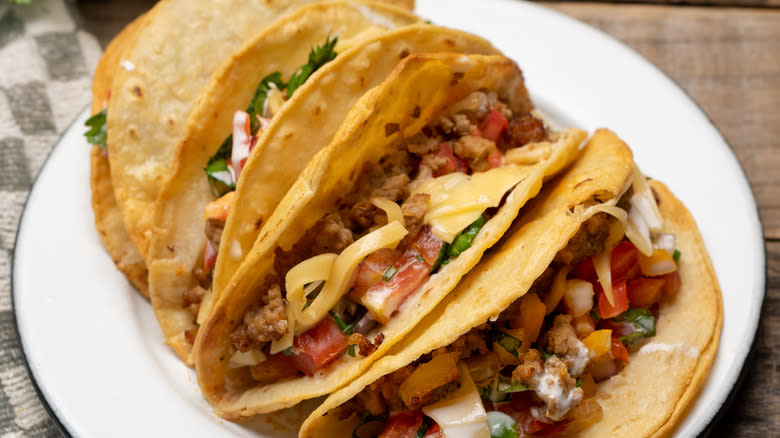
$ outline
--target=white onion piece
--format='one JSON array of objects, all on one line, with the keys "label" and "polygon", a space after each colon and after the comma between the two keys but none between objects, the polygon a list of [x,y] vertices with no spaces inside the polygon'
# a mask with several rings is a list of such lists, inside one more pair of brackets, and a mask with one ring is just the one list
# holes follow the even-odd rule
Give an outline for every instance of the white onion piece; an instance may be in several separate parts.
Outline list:
[{"label": "white onion piece", "polygon": [[251,349],[245,352],[236,351],[231,357],[228,363],[228,368],[237,368],[247,366],[253,366],[258,364],[266,360],[266,356],[259,350]]},{"label": "white onion piece", "polygon": [[458,390],[438,402],[423,408],[423,412],[430,417],[441,427],[442,431],[447,438],[471,438],[480,437],[489,438],[490,434],[487,421],[487,415],[478,391],[470,375],[468,368],[462,361],[459,366],[461,386]]},{"label": "white onion piece", "polygon": [[660,231],[662,226],[663,220],[658,211],[655,201],[652,197],[652,193],[644,193],[640,194],[634,194],[631,199],[631,210],[637,212],[644,220],[650,231]]},{"label": "white onion piece", "polygon": [[661,234],[656,236],[654,240],[654,248],[658,249],[662,249],[666,250],[669,254],[673,256],[676,248],[676,237],[672,234]]},{"label": "white onion piece", "polygon": [[249,114],[240,110],[235,112],[233,122],[231,162],[235,178],[234,181],[238,181],[243,166],[242,162],[249,156],[251,140],[251,136],[248,132],[249,118]]},{"label": "white onion piece", "polygon": [[612,288],[611,267],[610,261],[612,249],[611,248],[593,256],[594,267],[599,281],[610,305],[614,306],[614,297]]},{"label": "white onion piece", "polygon": [[641,215],[637,211],[637,209],[632,208],[628,215],[628,221],[626,229],[626,236],[637,248],[643,254],[647,256],[652,255],[653,250],[653,246],[650,238],[650,234],[648,226]]},{"label": "white onion piece", "polygon": [[577,317],[587,313],[593,308],[593,297],[594,293],[593,286],[590,282],[579,279],[570,279],[566,281],[566,287],[565,294],[566,304],[574,317]]}]

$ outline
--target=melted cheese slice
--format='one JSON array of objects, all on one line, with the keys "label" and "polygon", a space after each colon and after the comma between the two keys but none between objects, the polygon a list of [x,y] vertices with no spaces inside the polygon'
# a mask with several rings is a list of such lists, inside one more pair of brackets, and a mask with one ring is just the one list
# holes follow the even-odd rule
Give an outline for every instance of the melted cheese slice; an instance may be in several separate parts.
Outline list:
[{"label": "melted cheese slice", "polygon": [[431,224],[433,233],[445,242],[451,243],[456,235],[477,219],[485,210],[499,205],[503,196],[517,184],[523,180],[527,174],[527,168],[507,166],[476,173],[470,176],[462,173],[452,173],[421,182],[414,190],[412,194],[423,193],[430,195],[430,207],[424,218],[424,222]]},{"label": "melted cheese slice", "polygon": [[487,415],[475,384],[469,373],[468,367],[462,361],[459,366],[461,386],[454,393],[434,404],[422,408],[425,414],[433,419],[441,428],[447,438],[490,438],[490,433],[487,421]]}]

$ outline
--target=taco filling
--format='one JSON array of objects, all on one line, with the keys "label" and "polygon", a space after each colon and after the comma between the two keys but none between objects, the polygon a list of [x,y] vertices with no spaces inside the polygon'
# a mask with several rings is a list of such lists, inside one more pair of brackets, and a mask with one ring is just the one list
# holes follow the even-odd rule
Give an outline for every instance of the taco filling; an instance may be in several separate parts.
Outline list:
[{"label": "taco filling", "polygon": [[[312,375],[345,354],[368,356],[383,342],[381,327],[389,321],[402,304],[430,278],[470,247],[483,225],[488,222],[505,196],[524,177],[523,168],[544,160],[551,155],[551,144],[559,136],[547,129],[542,121],[530,113],[515,114],[492,92],[477,91],[444,110],[441,116],[413,136],[406,139],[377,162],[364,164],[352,192],[340,199],[334,209],[323,216],[290,248],[277,247],[274,256],[274,271],[256,293],[263,298],[251,306],[231,335],[230,368],[249,366],[252,377],[259,382],[274,382],[301,374]],[[389,123],[384,128],[388,136],[397,131],[399,126]]]},{"label": "taco filling", "polygon": [[660,229],[661,219],[651,191],[638,171],[632,187],[615,206],[609,206],[586,221],[529,291],[497,316],[467,332],[451,344],[423,355],[410,364],[378,379],[331,413],[342,421],[354,415],[362,420],[352,436],[416,436],[421,437],[470,436],[513,437],[522,436],[547,436],[564,431],[573,432],[601,420],[604,412],[595,398],[596,384],[618,374],[630,362],[629,353],[637,350],[655,335],[659,304],[675,299],[681,284],[677,268],[680,253],[675,248],[675,235],[654,233]]},{"label": "taco filling", "polygon": [[[311,50],[308,62],[296,70],[286,83],[283,79],[281,73],[277,71],[268,75],[261,80],[246,110],[239,110],[234,113],[232,133],[224,141],[217,152],[209,161],[205,170],[213,195],[218,198],[206,205],[204,213],[206,224],[205,231],[207,242],[203,256],[203,264],[192,271],[199,284],[183,293],[183,307],[198,316],[203,301],[208,299],[212,281],[212,272],[216,263],[222,233],[234,199],[237,181],[261,133],[281,107],[306,80],[321,67],[337,57],[335,49],[339,37],[325,39],[324,43]],[[196,328],[184,334],[191,344],[194,340]]]}]

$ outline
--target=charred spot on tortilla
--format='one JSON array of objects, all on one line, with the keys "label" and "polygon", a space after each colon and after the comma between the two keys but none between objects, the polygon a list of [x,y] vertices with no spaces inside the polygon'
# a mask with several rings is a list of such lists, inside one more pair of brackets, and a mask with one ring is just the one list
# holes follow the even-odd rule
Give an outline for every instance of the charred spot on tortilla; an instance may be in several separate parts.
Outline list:
[{"label": "charred spot on tortilla", "polygon": [[394,134],[395,133],[400,131],[400,127],[399,123],[387,123],[385,126],[385,136],[388,137]]},{"label": "charred spot on tortilla", "polygon": [[452,86],[456,86],[460,79],[462,79],[465,75],[465,73],[463,72],[454,72],[450,84]]},{"label": "charred spot on tortilla", "polygon": [[321,112],[321,108],[320,106],[316,106],[313,111],[314,115],[319,115]]},{"label": "charred spot on tortilla", "polygon": [[168,245],[167,248],[170,252],[174,252],[175,251],[175,247],[172,245]]},{"label": "charred spot on tortilla", "polygon": [[451,39],[445,39],[444,42],[447,45],[451,47],[453,47],[457,44]]},{"label": "charred spot on tortilla", "polygon": [[136,85],[134,86],[133,86],[131,90],[134,95],[140,98],[144,98],[143,97],[142,89],[138,86]]},{"label": "charred spot on tortilla", "polygon": [[166,119],[166,121],[169,127],[171,127],[175,126],[175,121],[172,116],[168,116]]},{"label": "charred spot on tortilla", "polygon": [[409,51],[407,49],[403,49],[405,50],[402,50],[399,56],[399,60],[400,58],[401,60],[405,58],[409,55]]},{"label": "charred spot on tortilla", "polygon": [[255,230],[259,230],[263,223],[263,219],[261,216],[255,223]]},{"label": "charred spot on tortilla", "polygon": [[283,139],[286,140],[288,140],[293,137],[294,133],[293,132],[289,132],[291,133],[286,134]]},{"label": "charred spot on tortilla", "polygon": [[421,109],[419,105],[415,105],[412,111],[411,116],[416,119],[420,117],[421,113]]}]

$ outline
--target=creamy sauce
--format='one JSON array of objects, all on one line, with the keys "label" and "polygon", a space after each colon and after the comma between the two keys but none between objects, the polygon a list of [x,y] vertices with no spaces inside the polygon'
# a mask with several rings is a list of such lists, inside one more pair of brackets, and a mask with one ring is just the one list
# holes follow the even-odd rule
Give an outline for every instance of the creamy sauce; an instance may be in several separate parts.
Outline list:
[{"label": "creamy sauce", "polygon": [[577,339],[576,341],[577,345],[577,352],[576,356],[566,356],[568,367],[569,365],[569,370],[572,376],[577,376],[581,374],[590,362],[590,350],[585,346],[583,342]]},{"label": "creamy sauce", "polygon": [[[538,373],[538,384],[535,391],[540,398],[547,403],[548,408],[544,415],[554,421],[560,421],[569,410],[581,401],[583,396],[582,389],[578,391],[576,387],[565,390],[561,380],[556,376],[547,372],[546,368],[545,370]],[[553,403],[556,408],[555,413],[551,412],[550,407]]]}]

